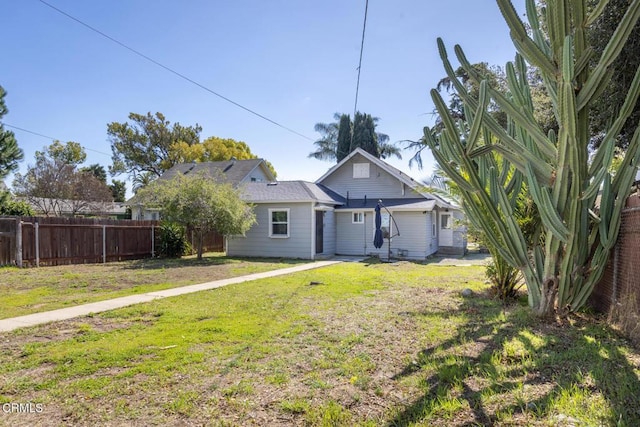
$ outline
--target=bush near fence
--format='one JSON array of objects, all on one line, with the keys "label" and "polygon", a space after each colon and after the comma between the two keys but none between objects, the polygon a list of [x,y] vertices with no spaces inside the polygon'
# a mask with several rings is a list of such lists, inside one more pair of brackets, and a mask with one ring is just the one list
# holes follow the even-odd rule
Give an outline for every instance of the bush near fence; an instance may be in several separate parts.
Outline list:
[{"label": "bush near fence", "polygon": [[[142,258],[154,256],[157,252],[159,221],[114,220],[99,218],[33,217],[0,217],[0,265],[36,266],[108,262]],[[207,236],[207,242],[212,244],[206,247],[208,251],[223,250],[222,236]]]}]

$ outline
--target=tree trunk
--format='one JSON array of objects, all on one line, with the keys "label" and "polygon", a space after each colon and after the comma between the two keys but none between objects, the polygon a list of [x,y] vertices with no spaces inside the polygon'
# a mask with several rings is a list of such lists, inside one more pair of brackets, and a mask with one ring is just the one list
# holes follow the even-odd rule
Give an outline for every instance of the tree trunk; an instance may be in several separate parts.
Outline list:
[{"label": "tree trunk", "polygon": [[203,240],[204,234],[202,230],[198,230],[197,237],[198,235],[197,246],[197,258],[198,260],[202,260],[203,256]]},{"label": "tree trunk", "polygon": [[556,296],[558,288],[558,278],[556,277],[545,279],[542,286],[540,300],[538,306],[534,308],[536,315],[542,318],[551,318],[555,313],[555,308]]}]

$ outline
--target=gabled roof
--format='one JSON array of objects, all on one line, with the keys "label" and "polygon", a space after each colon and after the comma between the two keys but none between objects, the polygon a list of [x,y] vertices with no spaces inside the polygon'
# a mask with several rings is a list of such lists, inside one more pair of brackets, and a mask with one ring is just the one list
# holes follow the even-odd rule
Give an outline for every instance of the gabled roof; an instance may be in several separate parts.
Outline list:
[{"label": "gabled roof", "polygon": [[225,181],[234,184],[238,184],[248,177],[256,169],[262,167],[267,176],[269,176],[271,181],[276,179],[265,164],[264,159],[256,159],[236,160],[232,160],[226,161],[184,163],[175,165],[163,173],[159,179],[170,179],[179,174],[185,175],[189,174],[206,173],[214,176],[220,172],[225,179]]},{"label": "gabled roof", "polygon": [[304,181],[279,181],[275,182],[250,182],[242,185],[241,190],[243,194],[243,200],[254,203],[265,203],[269,202],[273,203],[286,202],[318,202],[339,205],[344,203],[344,199],[336,193],[321,185]]},{"label": "gabled roof", "polygon": [[335,165],[331,168],[321,177],[315,182],[319,184],[338,169],[358,154],[364,157],[369,161],[373,163],[415,191],[419,193],[428,199],[433,199],[438,206],[445,207],[456,207],[456,206],[436,195],[424,191],[423,186],[408,175],[396,168],[358,147],[340,162]]}]

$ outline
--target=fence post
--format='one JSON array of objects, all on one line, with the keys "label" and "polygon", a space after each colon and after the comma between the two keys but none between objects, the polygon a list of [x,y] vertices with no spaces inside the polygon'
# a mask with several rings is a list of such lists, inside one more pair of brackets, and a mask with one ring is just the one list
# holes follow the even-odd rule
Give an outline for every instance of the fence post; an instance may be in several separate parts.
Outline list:
[{"label": "fence post", "polygon": [[35,245],[35,249],[36,267],[39,267],[40,256],[40,252],[39,248],[40,244],[39,233],[39,225],[38,220],[34,221],[34,227]]},{"label": "fence post", "polygon": [[154,226],[152,223],[151,228],[151,255],[153,259],[155,256],[155,241],[154,230]]},{"label": "fence post", "polygon": [[22,250],[22,219],[17,217],[16,222],[16,232],[15,236],[16,240],[15,251],[15,257],[16,265],[21,268],[23,267]]},{"label": "fence post", "polygon": [[106,263],[107,261],[106,246],[106,225],[103,224],[102,227],[103,232],[102,235],[102,249],[103,259],[103,263]]}]

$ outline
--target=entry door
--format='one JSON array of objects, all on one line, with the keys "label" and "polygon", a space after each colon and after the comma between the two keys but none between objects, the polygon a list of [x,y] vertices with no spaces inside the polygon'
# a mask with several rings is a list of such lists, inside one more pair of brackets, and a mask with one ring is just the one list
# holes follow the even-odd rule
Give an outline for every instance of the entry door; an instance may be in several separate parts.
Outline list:
[{"label": "entry door", "polygon": [[324,216],[323,211],[315,211],[316,219],[315,217],[316,227],[316,233],[315,237],[316,245],[316,253],[318,254],[323,253],[323,224]]}]

